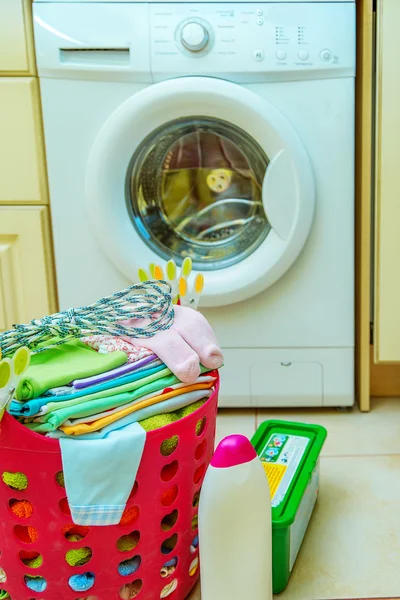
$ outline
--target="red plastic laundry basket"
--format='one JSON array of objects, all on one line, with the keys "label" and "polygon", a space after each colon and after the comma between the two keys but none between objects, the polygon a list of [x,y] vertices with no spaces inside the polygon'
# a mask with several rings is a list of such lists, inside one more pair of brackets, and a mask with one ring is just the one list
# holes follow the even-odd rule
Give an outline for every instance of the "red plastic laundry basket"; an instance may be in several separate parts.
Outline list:
[{"label": "red plastic laundry basket", "polygon": [[[124,524],[102,527],[90,527],[80,533],[84,538],[77,542],[66,540],[65,533],[73,523],[70,516],[64,487],[59,483],[62,466],[59,442],[31,432],[6,413],[0,426],[0,472],[23,473],[27,478],[27,488],[21,492],[8,487],[0,476],[0,567],[4,572],[0,589],[7,592],[12,600],[116,600],[127,597],[126,584],[131,584],[131,592],[136,592],[139,600],[157,600],[162,597],[171,600],[185,600],[198,579],[198,549],[191,545],[197,534],[197,510],[199,493],[205,472],[213,454],[219,384],[218,378],[213,395],[201,408],[183,419],[148,434],[136,482],[124,514]],[[71,575],[93,572],[95,579],[93,587],[86,592],[74,592],[69,585]],[[92,552],[89,562],[83,566],[71,567],[66,561],[66,552],[82,547],[90,548]],[[30,501],[33,512],[28,518],[17,518],[10,508],[17,499]],[[119,563],[134,557],[141,561],[138,570],[127,578],[118,573]],[[45,591],[35,592],[27,587],[25,577],[39,576],[45,578],[47,585]],[[161,572],[163,565],[174,557],[178,560],[175,571],[163,578]],[[25,556],[40,556],[43,560],[39,568],[29,568],[23,561]],[[126,552],[118,550],[126,536],[137,545]],[[166,540],[171,552],[167,555],[160,551]],[[29,526],[31,535],[27,538],[26,531]],[[34,538],[35,542],[27,544],[26,540]],[[172,453],[166,457],[165,447]]]}]

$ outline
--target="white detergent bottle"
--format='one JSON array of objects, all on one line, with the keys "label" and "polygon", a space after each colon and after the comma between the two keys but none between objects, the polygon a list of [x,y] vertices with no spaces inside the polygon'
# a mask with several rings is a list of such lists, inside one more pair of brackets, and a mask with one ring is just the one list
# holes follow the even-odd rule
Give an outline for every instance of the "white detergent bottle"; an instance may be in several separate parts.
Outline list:
[{"label": "white detergent bottle", "polygon": [[199,513],[199,531],[201,594],[202,600],[272,600],[272,533],[270,491],[267,477],[255,450],[248,439],[241,435],[231,435],[222,440],[218,446],[206,474],[200,496]]}]

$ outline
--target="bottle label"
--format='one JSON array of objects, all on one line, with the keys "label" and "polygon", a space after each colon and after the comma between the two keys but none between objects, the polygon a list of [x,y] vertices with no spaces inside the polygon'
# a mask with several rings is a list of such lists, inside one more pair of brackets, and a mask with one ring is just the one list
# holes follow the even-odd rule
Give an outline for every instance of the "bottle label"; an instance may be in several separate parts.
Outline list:
[{"label": "bottle label", "polygon": [[296,474],[296,472],[306,451],[307,446],[310,441],[308,437],[275,433],[269,439],[259,455],[268,478],[271,495],[271,503],[272,507],[277,507],[283,500]]}]

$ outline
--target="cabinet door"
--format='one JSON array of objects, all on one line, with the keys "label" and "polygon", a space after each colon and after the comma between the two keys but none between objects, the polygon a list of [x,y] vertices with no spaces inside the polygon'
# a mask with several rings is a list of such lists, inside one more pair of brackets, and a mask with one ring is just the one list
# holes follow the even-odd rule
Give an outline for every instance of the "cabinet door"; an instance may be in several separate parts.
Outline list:
[{"label": "cabinet door", "polygon": [[400,124],[400,83],[398,59],[400,51],[400,0],[379,0],[377,4],[378,8],[377,21],[377,97],[376,124],[376,184],[375,207],[376,224],[375,247],[375,306],[374,329],[375,362],[400,362],[400,278],[399,274],[400,252],[400,166],[399,158]]},{"label": "cabinet door", "polygon": [[37,78],[0,78],[0,203],[47,203],[47,181],[41,115],[40,98]]},{"label": "cabinet door", "polygon": [[40,318],[55,311],[55,291],[54,287],[48,211],[46,207],[4,207],[0,208],[0,331],[10,329],[14,323],[25,323],[34,318]]},{"label": "cabinet door", "polygon": [[22,74],[27,75],[35,73],[35,66],[33,42],[31,0],[0,0],[0,74]]}]

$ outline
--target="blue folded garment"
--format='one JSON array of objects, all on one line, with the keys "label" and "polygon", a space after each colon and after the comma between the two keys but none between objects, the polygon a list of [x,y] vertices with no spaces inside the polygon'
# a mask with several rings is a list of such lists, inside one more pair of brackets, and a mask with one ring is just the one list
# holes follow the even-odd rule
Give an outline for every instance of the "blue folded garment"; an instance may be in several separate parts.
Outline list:
[{"label": "blue folded garment", "polygon": [[60,444],[66,492],[73,522],[78,525],[114,525],[120,522],[125,506],[135,482],[137,471],[139,467],[146,439],[146,431],[137,423],[132,423],[121,427],[122,419],[118,429],[114,423],[114,429],[103,430],[102,434],[99,438],[82,439],[78,437],[64,437],[60,439]]}]

